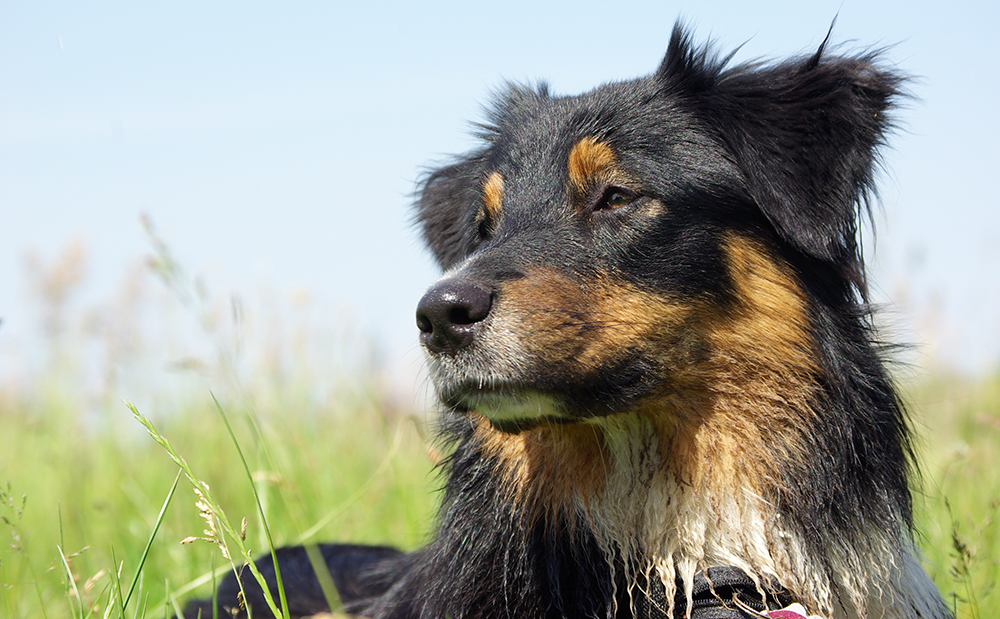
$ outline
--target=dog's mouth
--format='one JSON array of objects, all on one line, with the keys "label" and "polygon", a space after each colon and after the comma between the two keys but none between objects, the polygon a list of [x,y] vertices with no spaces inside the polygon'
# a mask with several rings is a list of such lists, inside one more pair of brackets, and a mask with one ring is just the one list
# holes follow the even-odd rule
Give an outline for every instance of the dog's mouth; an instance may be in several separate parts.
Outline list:
[{"label": "dog's mouth", "polygon": [[554,423],[563,424],[577,421],[566,415],[558,397],[534,389],[519,387],[511,385],[493,386],[469,383],[464,383],[449,388],[440,393],[441,400],[452,410],[459,412],[483,415],[496,429],[509,433],[518,433],[532,428],[544,423]]}]

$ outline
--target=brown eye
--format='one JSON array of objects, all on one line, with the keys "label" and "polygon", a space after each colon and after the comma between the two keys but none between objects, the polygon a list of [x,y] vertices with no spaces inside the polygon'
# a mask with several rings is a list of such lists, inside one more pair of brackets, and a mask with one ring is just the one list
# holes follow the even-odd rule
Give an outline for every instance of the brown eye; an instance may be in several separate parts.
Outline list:
[{"label": "brown eye", "polygon": [[638,199],[638,194],[630,190],[619,187],[609,187],[604,193],[595,206],[594,211],[605,210],[612,210],[626,206]]}]

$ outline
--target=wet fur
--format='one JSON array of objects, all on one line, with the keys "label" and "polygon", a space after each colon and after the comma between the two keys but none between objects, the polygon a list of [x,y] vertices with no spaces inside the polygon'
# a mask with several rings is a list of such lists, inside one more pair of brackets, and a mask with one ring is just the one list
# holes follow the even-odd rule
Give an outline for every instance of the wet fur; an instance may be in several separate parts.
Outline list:
[{"label": "wet fur", "polygon": [[[428,344],[431,374],[443,403],[440,437],[450,449],[437,531],[425,548],[406,554],[354,546],[322,547],[347,610],[372,617],[651,617],[689,610],[695,579],[712,567],[734,566],[748,573],[763,590],[780,589],[823,617],[947,617],[941,598],[917,561],[912,539],[910,430],[872,325],[857,237],[902,79],[879,64],[879,55],[835,56],[825,50],[781,63],[729,66],[708,47],[695,47],[677,26],[662,65],[651,77],[606,85],[576,97],[554,97],[544,88],[507,87],[482,131],[483,147],[426,177],[417,204],[417,220],[445,275],[440,282],[490,290],[489,315],[468,327],[471,339],[450,349]],[[285,549],[288,595],[302,601],[301,614],[323,609],[301,549]],[[256,616],[266,611],[257,592],[250,592]]]}]

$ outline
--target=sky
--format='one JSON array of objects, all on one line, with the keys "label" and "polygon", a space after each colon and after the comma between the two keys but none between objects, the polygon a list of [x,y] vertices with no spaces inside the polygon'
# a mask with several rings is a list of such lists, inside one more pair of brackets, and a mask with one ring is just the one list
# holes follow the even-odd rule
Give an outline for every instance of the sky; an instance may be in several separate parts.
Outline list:
[{"label": "sky", "polygon": [[423,170],[475,146],[471,126],[504,80],[532,83],[543,78],[557,94],[573,94],[609,81],[649,74],[660,64],[674,21],[682,17],[699,41],[714,40],[719,50],[739,49],[735,60],[779,58],[815,50],[836,18],[831,39],[845,52],[884,46],[886,62],[912,77],[881,181],[882,213],[876,217],[877,241],[867,243],[876,295],[904,338],[931,351],[936,361],[973,373],[996,367],[1000,359],[1000,211],[994,185],[1000,131],[995,112],[1000,96],[1000,3],[848,0],[796,2],[426,2],[171,2],[1,2],[0,9],[0,374],[4,373],[4,351],[29,351],[38,344],[38,318],[24,261],[29,253],[50,261],[74,241],[86,248],[86,279],[78,304],[111,297],[136,261],[152,250],[139,218],[147,214],[177,259],[215,291],[251,298],[305,291],[332,317],[375,343],[389,368],[411,368],[420,361],[413,315],[416,302],[439,273],[409,222],[412,193]]}]

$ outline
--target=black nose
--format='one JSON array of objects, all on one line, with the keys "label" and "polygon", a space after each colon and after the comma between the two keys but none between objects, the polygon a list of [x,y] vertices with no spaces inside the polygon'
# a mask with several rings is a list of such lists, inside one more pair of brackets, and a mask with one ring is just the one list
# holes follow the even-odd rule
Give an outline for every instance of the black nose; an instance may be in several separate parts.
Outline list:
[{"label": "black nose", "polygon": [[492,303],[492,295],[489,289],[478,283],[464,278],[441,280],[428,290],[418,304],[416,315],[417,325],[421,332],[420,339],[423,345],[432,353],[455,355],[460,349],[470,345],[474,338],[477,325],[488,316]]}]

